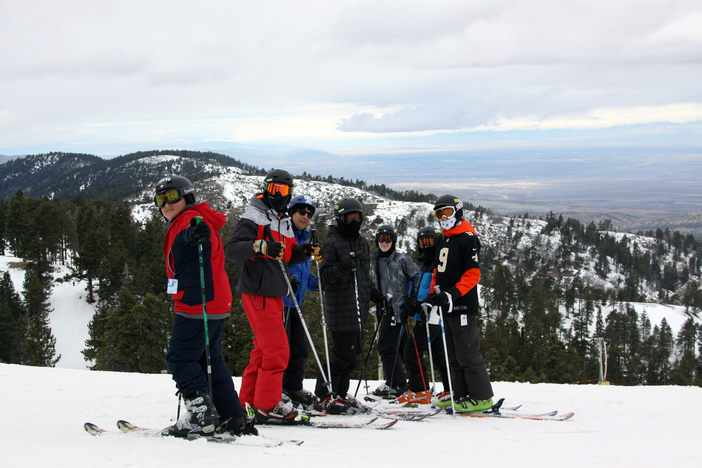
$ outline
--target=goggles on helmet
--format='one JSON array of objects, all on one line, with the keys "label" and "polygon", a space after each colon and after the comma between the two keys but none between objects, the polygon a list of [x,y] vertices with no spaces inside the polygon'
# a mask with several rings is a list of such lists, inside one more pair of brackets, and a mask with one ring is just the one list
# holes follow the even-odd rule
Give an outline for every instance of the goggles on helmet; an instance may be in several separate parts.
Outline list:
[{"label": "goggles on helmet", "polygon": [[418,242],[420,246],[420,247],[425,248],[431,247],[435,245],[436,241],[437,240],[433,237],[425,237],[418,239]]},{"label": "goggles on helmet", "polygon": [[284,197],[290,195],[291,191],[291,187],[285,184],[270,182],[266,187],[267,192],[272,195],[279,194]]},{"label": "goggles on helmet", "polygon": [[345,213],[340,216],[341,220],[344,224],[349,224],[353,222],[361,222],[362,220],[362,213],[360,212],[348,212],[350,213]]},{"label": "goggles on helmet", "polygon": [[180,190],[175,188],[171,188],[166,190],[155,195],[155,203],[157,207],[162,208],[167,203],[172,204],[180,201],[183,196]]},{"label": "goggles on helmet", "polygon": [[434,212],[434,214],[437,220],[441,221],[441,220],[453,217],[456,211],[454,207],[450,206],[445,206],[447,207],[443,207],[437,208]]},{"label": "goggles on helmet", "polygon": [[381,234],[377,236],[377,239],[378,243],[392,243],[392,236],[388,234]]}]

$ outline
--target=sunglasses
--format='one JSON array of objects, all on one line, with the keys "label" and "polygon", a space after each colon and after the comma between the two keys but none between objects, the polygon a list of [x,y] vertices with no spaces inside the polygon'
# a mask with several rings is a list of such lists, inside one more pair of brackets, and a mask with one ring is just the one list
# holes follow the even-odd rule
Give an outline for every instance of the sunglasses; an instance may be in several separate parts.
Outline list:
[{"label": "sunglasses", "polygon": [[279,194],[284,197],[289,195],[291,192],[291,187],[285,184],[271,182],[266,187],[266,191],[272,195]]},{"label": "sunglasses", "polygon": [[166,203],[172,204],[178,202],[182,197],[181,191],[174,188],[172,188],[155,195],[155,202],[156,206],[160,208],[164,207]]},{"label": "sunglasses", "polygon": [[392,243],[392,236],[387,234],[382,234],[377,237],[378,243]]},{"label": "sunglasses", "polygon": [[314,212],[303,207],[299,207],[295,212],[299,214],[301,216],[306,216],[310,218],[313,216]]},{"label": "sunglasses", "polygon": [[441,220],[452,217],[455,213],[455,208],[451,206],[446,206],[448,207],[443,207],[439,208],[434,211],[434,214],[437,220],[441,221]]},{"label": "sunglasses", "polygon": [[351,213],[346,213],[341,215],[341,219],[343,223],[348,224],[352,222],[361,222],[362,220],[362,213],[358,212],[349,212]]},{"label": "sunglasses", "polygon": [[418,239],[418,242],[420,246],[420,247],[425,248],[431,247],[435,245],[436,241],[437,240],[433,237],[425,237]]}]

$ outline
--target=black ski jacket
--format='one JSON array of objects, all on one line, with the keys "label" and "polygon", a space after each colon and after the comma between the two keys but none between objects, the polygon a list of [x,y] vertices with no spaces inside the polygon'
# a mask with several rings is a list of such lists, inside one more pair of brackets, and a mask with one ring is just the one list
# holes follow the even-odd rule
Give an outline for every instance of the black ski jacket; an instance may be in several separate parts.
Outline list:
[{"label": "black ski jacket", "polygon": [[[320,266],[320,278],[323,288],[325,300],[325,316],[328,329],[337,332],[346,332],[359,331],[359,312],[363,330],[367,326],[371,285],[370,272],[370,251],[368,242],[361,234],[354,238],[343,237],[336,226],[329,226],[327,239],[324,245],[324,259]],[[356,296],[356,287],[354,283],[354,271],[345,269],[338,264],[342,258],[349,257],[353,251],[358,258],[358,266],[356,270],[358,297],[358,302]]]}]

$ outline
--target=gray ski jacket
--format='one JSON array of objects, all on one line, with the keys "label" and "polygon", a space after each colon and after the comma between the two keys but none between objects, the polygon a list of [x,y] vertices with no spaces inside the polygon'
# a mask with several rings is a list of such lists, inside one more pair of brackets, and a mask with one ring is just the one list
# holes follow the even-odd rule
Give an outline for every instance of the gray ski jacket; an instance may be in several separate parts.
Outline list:
[{"label": "gray ski jacket", "polygon": [[[416,297],[419,286],[420,269],[411,259],[408,255],[395,251],[387,258],[384,274],[386,279],[387,291],[391,296],[391,302],[393,316],[397,322],[401,322],[401,312],[400,308],[405,301],[410,291],[410,280],[412,284],[412,294]],[[380,251],[377,249],[371,256],[371,265],[375,271],[376,287],[380,289],[379,255]]]}]

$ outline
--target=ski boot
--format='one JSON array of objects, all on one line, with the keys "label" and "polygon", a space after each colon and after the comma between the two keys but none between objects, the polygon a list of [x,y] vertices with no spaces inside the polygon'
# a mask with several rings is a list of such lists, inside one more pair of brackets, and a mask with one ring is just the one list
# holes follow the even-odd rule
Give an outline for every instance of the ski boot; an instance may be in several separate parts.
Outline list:
[{"label": "ski boot", "polygon": [[198,390],[197,392],[183,397],[186,411],[179,418],[175,425],[165,428],[162,432],[163,435],[189,438],[213,435],[215,428],[219,423],[216,410],[213,406],[209,395],[205,392]]}]

